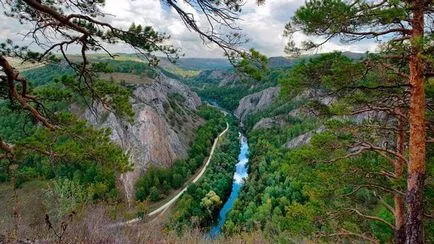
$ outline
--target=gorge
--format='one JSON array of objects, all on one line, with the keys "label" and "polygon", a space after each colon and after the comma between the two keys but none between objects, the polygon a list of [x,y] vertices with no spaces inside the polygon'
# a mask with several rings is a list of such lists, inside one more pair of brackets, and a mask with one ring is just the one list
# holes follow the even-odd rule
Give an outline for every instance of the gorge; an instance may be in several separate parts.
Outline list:
[{"label": "gorge", "polygon": [[[389,225],[394,217],[389,210],[393,193],[373,191],[358,186],[373,184],[383,187],[401,189],[401,182],[390,182],[389,162],[381,156],[367,152],[358,157],[339,159],[367,147],[394,147],[392,134],[363,129],[395,124],[397,119],[385,113],[363,112],[352,114],[341,108],[353,98],[344,94],[329,94],[326,86],[315,89],[308,82],[315,78],[305,73],[298,73],[304,65],[319,65],[315,62],[336,62],[347,57],[338,54],[331,54],[298,65],[294,70],[292,66],[271,67],[260,81],[238,77],[234,70],[216,61],[204,62],[207,67],[202,69],[198,60],[194,60],[194,70],[186,70],[163,63],[162,67],[150,69],[145,62],[134,60],[128,55],[123,56],[121,61],[97,57],[102,67],[99,75],[110,84],[116,83],[128,90],[128,100],[134,113],[132,117],[121,116],[99,104],[89,108],[83,101],[77,100],[67,106],[61,103],[52,104],[50,108],[71,112],[80,119],[86,120],[91,129],[82,124],[68,131],[84,130],[93,140],[73,144],[67,134],[60,138],[40,133],[37,126],[26,126],[26,134],[6,134],[10,138],[25,138],[26,143],[44,141],[55,148],[43,147],[66,157],[60,160],[55,157],[42,160],[30,153],[17,173],[18,194],[27,197],[22,199],[22,228],[37,241],[39,233],[54,239],[52,230],[44,228],[45,208],[51,221],[60,223],[70,209],[80,214],[66,231],[64,236],[74,236],[78,229],[88,237],[97,238],[101,236],[124,243],[151,242],[160,240],[162,236],[175,242],[185,243],[205,241],[226,242],[249,239],[264,242],[302,242],[317,238],[313,233],[326,233],[340,223],[372,233],[363,237],[387,242],[393,236]],[[27,77],[34,81],[35,89],[46,89],[53,86],[60,92],[59,83],[45,82],[68,72],[62,65],[31,68]],[[1,186],[0,200],[7,208],[6,213],[12,212],[14,189],[7,179]],[[4,132],[22,118],[5,104],[1,111],[11,114],[10,120],[2,121]],[[0,224],[2,229],[13,229],[13,215],[1,213]],[[385,218],[387,222],[365,220],[359,214]],[[112,170],[123,161],[129,162],[125,171]],[[90,148],[85,158],[76,156]],[[348,169],[366,174],[348,174]],[[362,137],[364,144],[353,145]],[[340,215],[328,218],[335,210]],[[317,237],[321,239],[338,240],[328,237]],[[296,81],[306,82],[298,87]],[[7,175],[2,165],[1,174]],[[104,134],[94,134],[93,129]],[[217,62],[219,67],[210,69]]]},{"label": "gorge", "polygon": [[238,197],[240,191],[243,185],[245,180],[247,180],[248,174],[248,143],[246,137],[240,133],[239,139],[240,141],[240,152],[238,156],[238,162],[236,166],[234,174],[233,179],[232,189],[229,197],[224,204],[219,213],[217,225],[212,227],[210,231],[210,235],[211,239],[217,238],[216,237],[221,234],[222,228],[225,222],[227,215],[232,208],[234,204]]}]

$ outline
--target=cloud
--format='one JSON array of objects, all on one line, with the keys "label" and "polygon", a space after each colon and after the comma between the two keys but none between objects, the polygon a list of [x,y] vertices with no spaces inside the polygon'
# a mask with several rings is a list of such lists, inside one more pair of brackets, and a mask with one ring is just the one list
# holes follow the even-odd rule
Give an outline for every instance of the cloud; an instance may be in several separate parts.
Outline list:
[{"label": "cloud", "polygon": [[[134,1],[128,0],[106,0],[106,4],[104,8],[104,12],[108,13],[106,20],[115,26],[124,28],[128,28],[131,23],[146,25],[151,26],[158,31],[168,33],[171,37],[171,41],[174,46],[181,48],[184,53],[188,56],[208,57],[209,56],[221,56],[221,51],[212,46],[210,47],[204,46],[198,34],[188,29],[181,20],[179,16],[176,12],[169,9],[159,0]],[[189,13],[192,13],[196,19],[200,19],[202,17],[193,8],[182,1],[179,1],[179,5]],[[125,47],[117,47],[116,49],[120,51],[128,51],[129,49]]]},{"label": "cloud", "polygon": [[[127,28],[133,23],[152,26],[157,30],[171,35],[171,41],[174,46],[181,48],[187,57],[221,57],[223,53],[216,45],[212,44],[205,45],[197,33],[190,31],[181,20],[177,13],[166,5],[160,0],[107,0],[103,10],[107,15],[103,18],[115,26],[123,28]],[[256,0],[247,0],[241,11],[237,24],[250,41],[242,47],[248,48],[252,47],[269,56],[278,56],[285,55],[283,51],[288,39],[282,36],[284,27],[299,7],[304,4],[305,0],[268,0],[262,6],[257,6]],[[360,42],[353,44],[344,44],[339,42],[339,40],[333,40],[323,46],[320,52],[326,52],[335,50],[359,52],[370,51],[374,51],[376,47],[375,43],[371,41]],[[20,25],[17,20],[1,15],[0,22],[5,23],[0,31],[0,37],[21,41],[26,29],[26,25]],[[206,28],[204,16],[202,16],[191,7],[183,1],[178,1],[179,5],[188,12],[193,14],[203,28]],[[131,48],[124,45],[110,45],[112,52],[132,52]],[[299,34],[295,36],[295,42],[300,42],[307,39],[305,35]],[[74,53],[74,48],[69,51]],[[28,38],[27,42],[32,41]]]},{"label": "cloud", "polygon": [[[26,33],[26,29],[28,29],[28,25],[24,24],[25,25],[21,24],[16,20],[11,18],[4,15],[0,15],[0,23],[4,23],[0,29],[0,42],[2,42],[7,39],[10,39],[15,42],[21,42],[23,39]],[[0,11],[2,12],[5,10],[0,6]]]},{"label": "cloud", "polygon": [[[135,1],[127,0],[106,0],[106,4],[104,11],[110,14],[106,19],[116,26],[127,28],[131,23],[151,25],[158,30],[170,34],[172,42],[175,46],[180,47],[187,57],[220,57],[224,54],[216,45],[210,44],[205,45],[197,33],[189,31],[175,11],[168,10],[167,6],[162,5],[160,0]],[[284,25],[290,18],[294,12],[303,2],[299,0],[273,0],[268,1],[263,5],[257,6],[255,0],[248,0],[242,10],[239,16],[240,18],[237,24],[250,41],[243,48],[248,48],[253,47],[270,56],[274,56],[283,55],[283,51],[286,41],[282,35]],[[181,1],[177,2],[188,12],[194,14],[196,19],[200,19],[199,23],[205,28],[205,19],[190,6]]]},{"label": "cloud", "polygon": [[[243,20],[239,22],[240,25],[243,30],[250,37],[250,42],[245,46],[254,48],[269,56],[278,56],[285,55],[283,51],[288,39],[282,36],[285,24],[291,19],[297,9],[305,3],[305,0],[273,0],[271,1],[266,1],[264,5],[257,6],[254,1],[248,1],[241,17]],[[364,41],[350,44],[342,43],[337,39],[333,39],[321,47],[317,52],[328,52],[337,50],[342,51],[363,52],[376,50],[377,44],[372,41]],[[292,37],[296,43],[300,43],[309,39],[307,36],[301,33],[297,33]],[[318,38],[314,38],[314,41],[321,42],[325,39]]]},{"label": "cloud", "polygon": [[283,31],[285,24],[290,20],[296,9],[305,1],[294,0],[290,1],[286,0],[275,0],[271,1],[266,1],[262,6],[257,6],[254,1],[248,1],[240,17],[242,20],[238,23],[244,32],[248,35],[250,42],[245,45],[248,47],[252,47],[269,56],[278,56],[283,55],[283,50],[287,42],[287,41],[283,36]]}]

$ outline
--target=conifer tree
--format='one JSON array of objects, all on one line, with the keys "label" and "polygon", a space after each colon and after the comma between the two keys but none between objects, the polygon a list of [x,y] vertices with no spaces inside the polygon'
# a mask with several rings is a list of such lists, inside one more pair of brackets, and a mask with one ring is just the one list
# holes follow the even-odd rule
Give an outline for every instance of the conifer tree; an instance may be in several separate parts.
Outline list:
[{"label": "conifer tree", "polygon": [[426,104],[424,87],[427,78],[433,75],[431,68],[433,50],[432,46],[433,36],[433,24],[431,20],[434,16],[433,0],[397,1],[389,0],[373,1],[311,0],[297,10],[294,16],[285,28],[285,34],[291,36],[298,31],[310,36],[323,37],[323,41],[318,43],[311,41],[303,42],[301,46],[297,46],[293,40],[289,41],[286,51],[299,53],[308,50],[314,49],[331,40],[338,39],[344,42],[356,42],[367,39],[378,40],[384,42],[383,49],[386,54],[382,57],[386,65],[391,59],[405,61],[408,71],[399,70],[390,65],[390,69],[408,77],[410,85],[409,122],[410,131],[409,146],[409,157],[407,191],[407,201],[408,213],[406,227],[406,243],[424,243],[423,226],[423,195],[426,170],[426,127],[425,110]]}]

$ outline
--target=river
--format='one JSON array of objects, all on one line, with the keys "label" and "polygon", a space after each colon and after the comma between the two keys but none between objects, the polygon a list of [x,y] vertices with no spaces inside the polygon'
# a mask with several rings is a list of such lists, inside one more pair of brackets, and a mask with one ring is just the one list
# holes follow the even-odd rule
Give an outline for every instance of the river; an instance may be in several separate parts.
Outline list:
[{"label": "river", "polygon": [[244,183],[248,176],[248,145],[247,138],[243,135],[240,134],[240,152],[238,157],[238,161],[233,178],[233,182],[232,189],[231,193],[228,199],[225,203],[220,211],[217,225],[212,227],[210,231],[210,235],[211,239],[213,239],[218,236],[221,232],[226,219],[228,213],[232,208],[235,202],[239,195],[241,189]]}]

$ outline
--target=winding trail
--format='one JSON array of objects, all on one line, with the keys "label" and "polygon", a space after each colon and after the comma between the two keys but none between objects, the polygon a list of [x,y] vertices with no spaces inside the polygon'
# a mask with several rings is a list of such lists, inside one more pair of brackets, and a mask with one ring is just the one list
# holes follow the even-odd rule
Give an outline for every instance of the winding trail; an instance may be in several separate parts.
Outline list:
[{"label": "winding trail", "polygon": [[195,183],[203,176],[207,168],[208,167],[213,155],[219,139],[221,137],[227,132],[229,128],[229,125],[226,121],[226,129],[218,135],[219,136],[215,139],[209,155],[208,159],[200,172],[191,182],[191,183],[186,186],[175,196],[168,202],[157,209],[148,214],[148,216],[152,217],[154,215],[167,208],[172,204],[186,191],[190,184]]},{"label": "winding trail", "polygon": [[[166,203],[155,210],[146,215],[148,217],[152,217],[161,212],[163,212],[169,208],[188,188],[192,183],[196,183],[204,174],[206,170],[209,165],[214,153],[216,146],[217,148],[218,140],[228,131],[229,127],[229,125],[226,121],[226,127],[215,139],[211,149],[210,154],[206,162],[197,176],[190,182],[176,195],[170,200]],[[133,224],[138,222],[143,218],[134,218],[134,219],[124,222],[119,223],[112,225],[111,226],[111,227],[115,227],[128,225]]]}]

